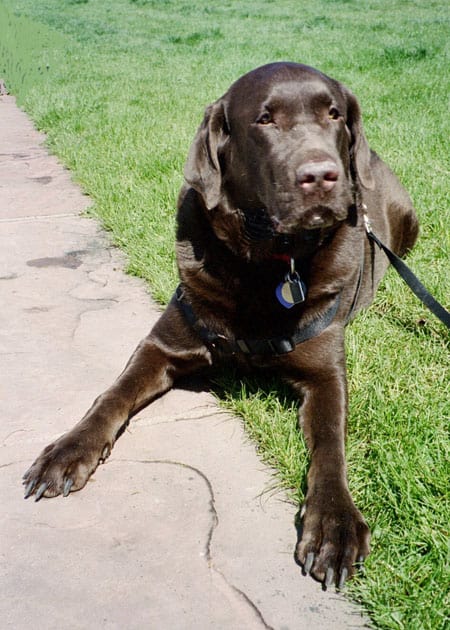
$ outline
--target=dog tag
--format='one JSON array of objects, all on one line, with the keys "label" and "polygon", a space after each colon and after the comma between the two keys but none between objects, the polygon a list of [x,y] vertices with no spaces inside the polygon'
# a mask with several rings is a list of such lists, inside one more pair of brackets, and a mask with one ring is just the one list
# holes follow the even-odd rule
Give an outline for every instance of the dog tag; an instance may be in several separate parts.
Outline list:
[{"label": "dog tag", "polygon": [[302,303],[306,298],[306,287],[297,272],[289,273],[285,276],[285,280],[278,285],[276,289],[276,296],[279,302],[286,308],[291,308],[297,304]]}]

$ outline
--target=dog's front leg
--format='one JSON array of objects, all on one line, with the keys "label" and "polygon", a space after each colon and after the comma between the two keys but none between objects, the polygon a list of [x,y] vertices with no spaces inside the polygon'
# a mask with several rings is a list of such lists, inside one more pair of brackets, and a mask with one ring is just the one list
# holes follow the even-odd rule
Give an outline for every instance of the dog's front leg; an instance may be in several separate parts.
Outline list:
[{"label": "dog's front leg", "polygon": [[329,586],[336,582],[340,588],[354,572],[356,562],[362,562],[369,552],[370,533],[364,519],[354,503],[348,488],[346,471],[345,446],[347,403],[347,389],[343,342],[325,333],[310,344],[311,351],[307,353],[307,368],[303,367],[302,380],[294,384],[294,388],[302,391],[303,403],[300,410],[300,420],[311,456],[306,499],[302,511],[301,537],[296,550],[298,560],[303,564],[304,570]]},{"label": "dog's front leg", "polygon": [[82,420],[68,432],[45,448],[24,476],[25,499],[34,494],[37,501],[43,496],[52,497],[81,489],[99,464],[104,462],[110,453],[116,439],[134,413],[172,387],[176,379],[191,373],[210,363],[210,354],[187,325],[176,304],[172,302],[146,338],[139,344],[121,375],[109,389],[97,398]]}]

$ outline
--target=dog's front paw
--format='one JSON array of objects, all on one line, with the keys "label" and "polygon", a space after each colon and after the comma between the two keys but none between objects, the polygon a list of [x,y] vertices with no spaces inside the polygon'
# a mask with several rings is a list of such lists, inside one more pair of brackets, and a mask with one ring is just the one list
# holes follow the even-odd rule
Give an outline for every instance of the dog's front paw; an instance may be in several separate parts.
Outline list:
[{"label": "dog's front paw", "polygon": [[344,587],[345,581],[355,573],[356,567],[361,566],[370,551],[369,545],[370,533],[365,521],[349,495],[339,498],[330,496],[319,500],[310,501],[307,499],[303,513],[301,527],[301,537],[297,545],[296,554],[298,560],[303,566],[304,572],[311,575],[323,583],[326,588],[335,583],[340,590]]},{"label": "dog's front paw", "polygon": [[111,450],[111,445],[102,442],[99,447],[98,442],[86,432],[71,431],[46,447],[32,465],[23,476],[23,483],[25,487],[25,498],[34,495],[37,502],[43,497],[54,497],[60,494],[67,496],[70,492],[82,489],[99,464],[104,462]]}]

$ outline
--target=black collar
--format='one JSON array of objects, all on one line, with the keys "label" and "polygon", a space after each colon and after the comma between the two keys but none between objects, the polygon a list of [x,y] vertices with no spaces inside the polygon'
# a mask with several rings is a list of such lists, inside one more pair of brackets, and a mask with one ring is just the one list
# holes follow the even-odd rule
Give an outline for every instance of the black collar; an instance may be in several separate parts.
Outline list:
[{"label": "black collar", "polygon": [[280,336],[267,339],[236,339],[224,336],[213,331],[201,324],[190,304],[186,298],[181,283],[177,288],[173,299],[180,309],[189,324],[198,334],[207,347],[212,351],[217,350],[229,355],[240,353],[248,355],[273,356],[279,356],[293,351],[297,345],[321,334],[333,321],[340,303],[340,292],[334,299],[326,311],[304,326],[299,326],[292,336]]}]

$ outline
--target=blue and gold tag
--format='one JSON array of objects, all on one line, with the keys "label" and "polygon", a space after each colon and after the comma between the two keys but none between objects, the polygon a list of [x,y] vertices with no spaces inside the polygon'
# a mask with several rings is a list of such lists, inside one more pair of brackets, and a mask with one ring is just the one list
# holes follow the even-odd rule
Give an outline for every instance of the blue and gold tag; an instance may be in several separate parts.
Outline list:
[{"label": "blue and gold tag", "polygon": [[282,306],[288,309],[305,301],[306,297],[306,286],[295,269],[295,262],[293,258],[291,258],[290,263],[291,269],[286,275],[283,282],[280,283],[276,288],[275,295]]}]

